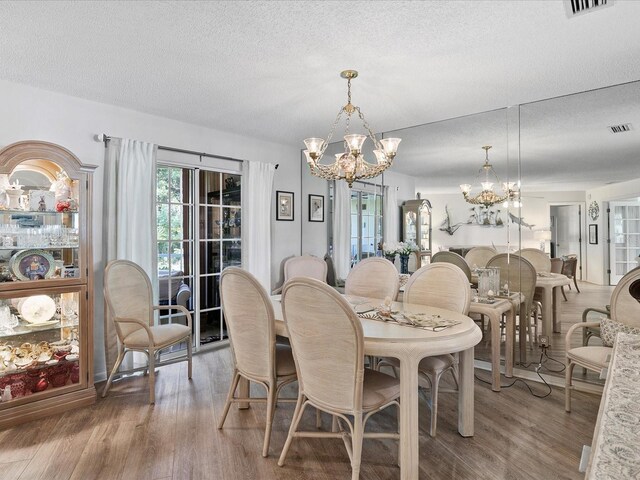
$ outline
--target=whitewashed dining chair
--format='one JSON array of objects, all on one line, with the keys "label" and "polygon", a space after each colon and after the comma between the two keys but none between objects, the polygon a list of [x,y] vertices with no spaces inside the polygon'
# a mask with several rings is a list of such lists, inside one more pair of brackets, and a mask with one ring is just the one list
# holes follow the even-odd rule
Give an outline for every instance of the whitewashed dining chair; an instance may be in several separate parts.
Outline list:
[{"label": "whitewashed dining chair", "polygon": [[551,273],[551,260],[549,256],[544,252],[539,249],[533,248],[526,248],[516,252],[516,254],[525,259],[529,261],[534,267],[537,273]]},{"label": "whitewashed dining chair", "polygon": [[486,246],[478,246],[470,249],[466,254],[464,258],[470,268],[470,269],[479,268],[484,268],[489,260],[498,253],[496,249],[492,247]]},{"label": "whitewashed dining chair", "polygon": [[[109,316],[113,319],[118,338],[118,356],[101,395],[105,397],[120,366],[126,353],[130,351],[144,352],[148,358],[149,386],[149,399],[151,404],[155,404],[155,367],[162,364],[156,365],[156,356],[161,349],[183,342],[187,344],[187,354],[184,360],[188,362],[188,378],[192,379],[192,321],[190,313],[184,306],[178,305],[153,306],[151,282],[146,272],[135,263],[125,260],[113,260],[106,265],[104,276],[104,294]],[[183,315],[179,317],[182,322],[186,318],[186,325],[171,323],[163,325],[154,325],[154,310],[180,310]]]},{"label": "whitewashed dining chair", "polygon": [[[266,291],[252,274],[238,267],[228,267],[221,273],[220,291],[222,307],[229,332],[229,338],[234,360],[234,368],[232,380],[223,412],[218,425],[218,429],[223,428],[231,403],[267,402],[267,415],[262,455],[268,456],[270,437],[274,412],[280,390],[284,386],[296,380],[296,372],[291,350],[289,346],[276,344],[274,311],[269,297]],[[239,398],[234,395],[241,377],[266,387],[267,398]]]},{"label": "whitewashed dining chair", "polygon": [[[309,278],[294,278],[284,286],[282,301],[282,308],[292,348],[298,375],[299,389],[298,398],[288,435],[277,465],[282,467],[294,437],[335,437],[343,439],[352,463],[352,479],[359,479],[363,437],[399,439],[399,433],[364,433],[366,423],[371,415],[391,405],[398,405],[400,390],[399,381],[390,375],[364,368],[364,342],[361,322],[347,301],[336,291],[324,283]],[[304,411],[308,405],[333,415],[347,424],[349,431],[343,431],[342,423],[338,420],[340,432],[304,432],[297,430]],[[346,416],[353,416],[353,421]]]},{"label": "whitewashed dining chair", "polygon": [[[324,259],[306,254],[305,255],[297,256],[290,258],[284,263],[284,280],[283,285],[290,279],[296,277],[304,277],[316,279],[326,283],[327,279],[328,267]],[[282,292],[282,287],[280,287],[273,292],[275,294]]]},{"label": "whitewashed dining chair", "polygon": [[[573,371],[576,365],[592,371],[599,372],[608,366],[609,358],[613,350],[612,346],[617,331],[625,331],[631,333],[640,334],[640,268],[635,268],[629,272],[619,281],[612,294],[608,319],[604,316],[600,322],[586,322],[586,314],[591,310],[600,311],[588,308],[583,316],[583,322],[572,325],[567,332],[565,339],[566,364],[565,381],[565,408],[566,412],[571,412],[571,392],[574,388],[572,380]],[[591,328],[589,329],[599,328],[599,334],[603,342],[602,346],[589,345],[572,348],[571,343],[571,337],[578,328],[582,329]],[[600,312],[604,314],[608,312],[604,311]]]},{"label": "whitewashed dining chair", "polygon": [[[466,274],[457,266],[449,263],[439,262],[422,267],[413,274],[405,287],[404,298],[405,303],[419,304],[449,310],[466,315],[469,311],[471,296],[471,289]],[[437,404],[440,379],[445,372],[451,371],[456,385],[458,384],[457,375],[457,360],[451,353],[423,358],[419,364],[419,375],[429,383],[431,388],[430,400],[431,414],[430,436],[436,436],[437,420]],[[400,365],[399,360],[392,358],[385,358],[379,365],[390,365],[396,370]]]},{"label": "whitewashed dining chair", "polygon": [[370,257],[359,262],[351,269],[347,277],[345,285],[345,295],[365,297],[383,300],[388,297],[395,299],[398,293],[399,285],[399,276],[398,271],[392,262],[384,258],[378,257]]},{"label": "whitewashed dining chair", "polygon": [[446,251],[441,251],[434,254],[431,260],[431,263],[436,263],[443,262],[450,263],[459,267],[463,272],[467,276],[468,282],[471,282],[471,269],[467,263],[464,257],[454,252]]},{"label": "whitewashed dining chair", "polygon": [[[517,312],[519,319],[519,327],[520,331],[519,340],[526,342],[528,335],[531,345],[537,336],[538,310],[535,306],[534,296],[537,274],[535,268],[529,261],[524,258],[514,254],[503,253],[495,256],[488,262],[487,267],[496,267],[500,269],[500,288],[507,284],[511,293],[520,292],[524,297],[524,301],[518,304]],[[521,306],[524,302],[525,306],[523,312]]]}]

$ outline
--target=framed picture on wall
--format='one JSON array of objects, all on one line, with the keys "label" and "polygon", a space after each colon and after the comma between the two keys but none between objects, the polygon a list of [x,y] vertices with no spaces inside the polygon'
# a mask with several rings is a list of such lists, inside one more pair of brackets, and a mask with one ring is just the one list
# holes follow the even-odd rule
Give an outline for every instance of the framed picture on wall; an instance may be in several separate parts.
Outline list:
[{"label": "framed picture on wall", "polygon": [[319,195],[309,194],[309,222],[324,222],[324,195]]},{"label": "framed picture on wall", "polygon": [[597,245],[598,243],[598,225],[596,224],[590,224],[589,227],[589,244],[592,244]]},{"label": "framed picture on wall", "polygon": [[294,192],[276,191],[276,220],[281,221],[294,221]]}]

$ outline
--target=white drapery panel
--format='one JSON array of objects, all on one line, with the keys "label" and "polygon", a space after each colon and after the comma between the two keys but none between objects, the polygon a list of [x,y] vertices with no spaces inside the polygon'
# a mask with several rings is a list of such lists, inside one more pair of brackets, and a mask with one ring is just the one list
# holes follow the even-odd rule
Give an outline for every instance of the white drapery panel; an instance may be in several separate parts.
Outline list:
[{"label": "white drapery panel", "polygon": [[334,181],[334,210],[332,219],[333,241],[333,259],[336,277],[342,280],[346,279],[351,267],[351,192],[345,181]]},{"label": "white drapery panel", "polygon": [[256,161],[243,161],[243,167],[241,197],[242,219],[242,267],[253,274],[267,291],[271,292],[271,212],[275,164]]},{"label": "white drapery panel", "polygon": [[[154,292],[154,300],[157,300],[157,290],[156,195],[156,161],[157,145],[139,141],[112,137],[108,143],[105,156],[104,199],[104,255],[105,263],[117,259],[129,260],[139,265],[149,275]],[[108,316],[105,308],[105,348],[107,372],[111,372],[117,356],[117,337],[113,320]],[[128,364],[125,368],[130,368],[131,356]]]},{"label": "white drapery panel", "polygon": [[383,231],[384,233],[383,242],[389,244],[394,244],[399,242],[399,215],[397,187],[393,186],[385,186],[384,191]]}]

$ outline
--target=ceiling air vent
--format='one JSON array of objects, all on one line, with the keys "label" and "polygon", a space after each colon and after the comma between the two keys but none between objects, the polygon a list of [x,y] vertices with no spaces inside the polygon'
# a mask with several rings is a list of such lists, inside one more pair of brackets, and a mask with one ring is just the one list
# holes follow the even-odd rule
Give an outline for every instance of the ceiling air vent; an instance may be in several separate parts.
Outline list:
[{"label": "ceiling air vent", "polygon": [[607,128],[609,129],[611,133],[622,133],[630,131],[633,129],[632,124],[628,123],[627,124],[623,124],[610,126]]},{"label": "ceiling air vent", "polygon": [[567,14],[570,18],[578,15],[594,11],[599,10],[603,7],[610,6],[614,3],[614,0],[566,0],[564,1]]}]

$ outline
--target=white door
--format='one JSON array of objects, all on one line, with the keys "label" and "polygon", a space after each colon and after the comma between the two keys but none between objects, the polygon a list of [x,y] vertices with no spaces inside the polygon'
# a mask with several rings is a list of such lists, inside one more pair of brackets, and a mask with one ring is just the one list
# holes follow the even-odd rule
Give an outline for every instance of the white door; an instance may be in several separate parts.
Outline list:
[{"label": "white door", "polygon": [[581,242],[582,238],[581,234],[582,228],[582,210],[581,205],[555,205],[550,207],[552,219],[551,225],[552,235],[552,241],[555,245],[555,257],[561,257],[569,255],[576,255],[578,259],[578,263],[576,271],[576,276],[580,281],[582,278],[582,247]]},{"label": "white door", "polygon": [[640,202],[636,201],[624,201],[622,202],[610,202],[609,208],[610,262],[610,285],[616,285],[621,278],[629,271],[638,265],[638,258],[640,255]]}]

